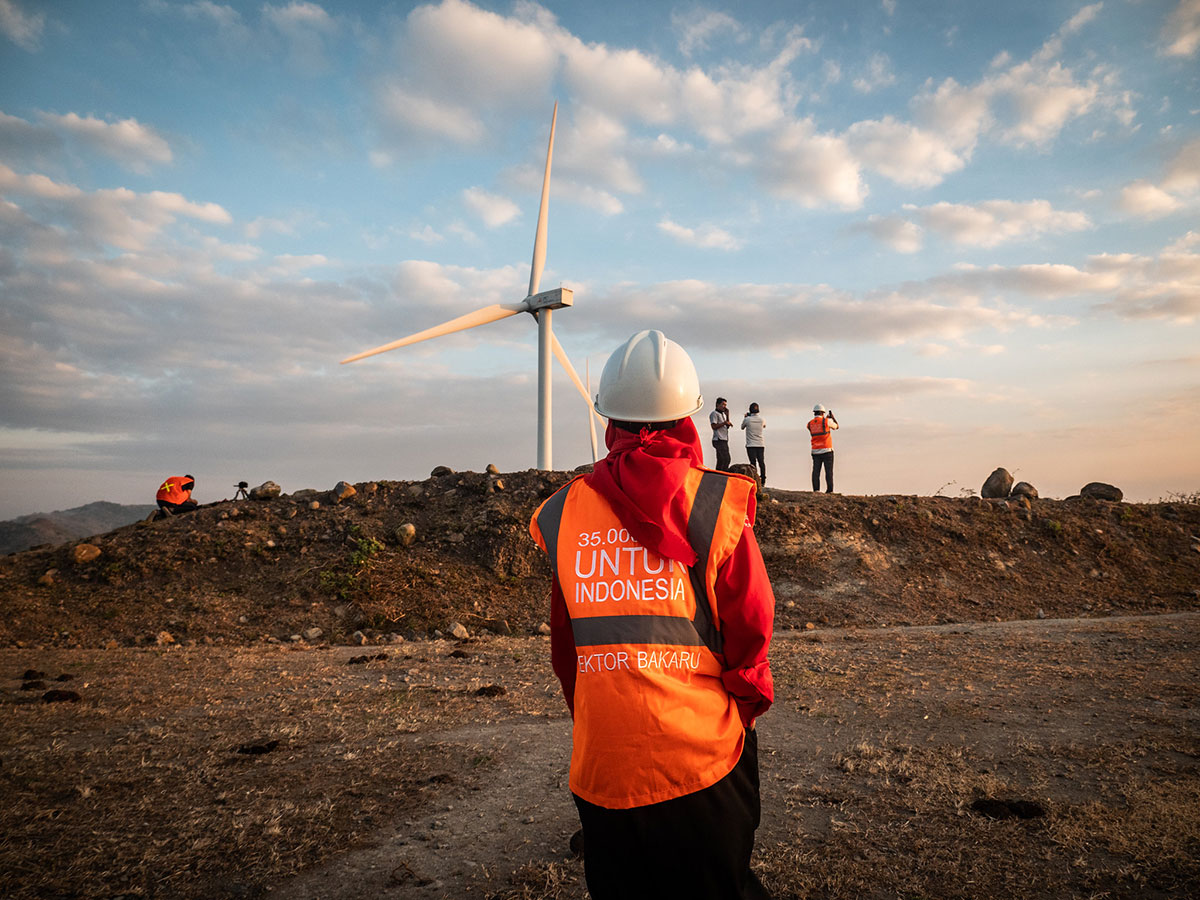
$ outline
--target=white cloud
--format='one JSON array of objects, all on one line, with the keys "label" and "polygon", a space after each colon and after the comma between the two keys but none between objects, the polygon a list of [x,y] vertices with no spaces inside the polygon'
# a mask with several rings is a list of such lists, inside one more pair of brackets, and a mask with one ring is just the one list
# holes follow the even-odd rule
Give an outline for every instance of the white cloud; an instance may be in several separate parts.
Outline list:
[{"label": "white cloud", "polygon": [[736,19],[725,13],[697,8],[683,12],[676,10],[672,11],[671,22],[679,37],[679,48],[684,56],[691,57],[694,53],[707,50],[710,41],[716,36],[741,40],[744,35],[743,29]]},{"label": "white cloud", "polygon": [[408,231],[408,237],[426,244],[441,243],[445,238],[435,230],[430,225],[426,224],[420,229],[415,228]]},{"label": "white cloud", "polygon": [[942,202],[924,207],[908,205],[904,207],[927,228],[961,245],[984,247],[992,247],[1013,241],[1030,240],[1048,233],[1063,233],[1082,230],[1092,227],[1089,218],[1081,212],[1056,210],[1046,200],[1020,201],[994,200],[972,205]]},{"label": "white cloud", "polygon": [[1064,24],[1061,30],[1061,34],[1072,34],[1077,32],[1098,16],[1104,5],[1101,1],[1087,6],[1083,7]]},{"label": "white cloud", "polygon": [[59,183],[41,175],[21,175],[0,163],[0,195],[22,200],[45,215],[45,224],[68,223],[87,243],[97,246],[113,246],[129,250],[142,250],[158,239],[165,229],[182,217],[213,225],[229,225],[233,219],[228,212],[215,203],[194,203],[177,193],[156,191],[141,194],[124,188],[86,192],[70,184]]},{"label": "white cloud", "polygon": [[197,0],[197,2],[187,3],[180,8],[185,18],[207,20],[224,30],[237,28],[242,22],[240,13],[231,6],[216,3],[211,0]]},{"label": "white cloud", "polygon": [[1117,205],[1124,212],[1147,219],[1159,218],[1184,208],[1185,202],[1200,191],[1200,139],[1195,139],[1183,145],[1166,166],[1164,177],[1158,185],[1143,178],[1126,185],[1122,190]]},{"label": "white cloud", "polygon": [[148,171],[151,164],[159,165],[170,163],[173,159],[171,148],[167,141],[152,128],[142,124],[133,118],[109,122],[90,116],[82,117],[75,113],[60,115],[41,112],[38,117],[46,123],[105,154],[135,172],[144,173]]},{"label": "white cloud", "polygon": [[289,50],[289,59],[294,69],[307,74],[314,74],[326,71],[329,67],[326,51],[326,39],[337,32],[337,23],[320,5],[304,0],[294,0],[286,6],[264,5],[262,12],[264,21],[282,35],[287,42]]},{"label": "white cloud", "polygon": [[1175,254],[1189,251],[1192,247],[1196,247],[1200,246],[1200,231],[1188,231],[1186,234],[1170,245],[1165,250],[1166,253]]},{"label": "white cloud", "polygon": [[[380,110],[385,123],[395,135],[414,136],[430,135],[464,144],[479,143],[486,133],[483,124],[469,109],[408,91],[396,84],[390,84],[382,90],[380,98]],[[376,155],[376,159],[382,160],[383,156]]]},{"label": "white cloud", "polygon": [[463,199],[466,204],[484,223],[488,228],[494,228],[504,225],[516,218],[520,213],[520,208],[509,198],[488,192],[478,187],[471,187],[463,191]]},{"label": "white cloud", "polygon": [[1068,123],[1095,109],[1106,110],[1120,120],[1130,121],[1127,98],[1098,79],[1112,74],[1099,70],[1083,80],[1056,58],[1062,51],[1063,37],[1073,34],[1099,13],[1099,4],[1083,8],[1028,60],[1014,64],[1006,52],[995,57],[986,76],[973,85],[962,85],[950,77],[935,86],[930,81],[912,103],[919,122],[942,136],[951,147],[969,157],[980,137],[993,133],[1002,141],[1019,146],[1044,147],[1054,140]]},{"label": "white cloud", "polygon": [[31,14],[24,11],[15,0],[0,0],[0,32],[22,49],[33,52],[39,49],[41,37],[45,27],[45,14],[40,12]]},{"label": "white cloud", "polygon": [[1121,192],[1118,206],[1121,210],[1130,214],[1145,218],[1159,218],[1180,209],[1182,205],[1179,200],[1163,189],[1145,180],[1138,180],[1124,187]]},{"label": "white cloud", "polygon": [[11,161],[30,159],[38,159],[46,154],[60,149],[62,145],[61,137],[50,127],[31,123],[23,119],[0,112],[0,157]]},{"label": "white cloud", "polygon": [[1163,189],[1176,194],[1188,195],[1200,191],[1200,137],[1184,145],[1177,153],[1168,165],[1166,173],[1161,185]]},{"label": "white cloud", "polygon": [[896,82],[896,77],[891,68],[891,62],[887,54],[877,53],[870,58],[865,72],[853,81],[853,88],[860,93],[870,93],[882,87],[890,86]]},{"label": "white cloud", "polygon": [[880,121],[862,121],[854,124],[846,132],[846,139],[863,165],[906,187],[930,187],[941,183],[946,175],[964,168],[964,161],[938,134],[886,117]]},{"label": "white cloud", "polygon": [[740,249],[743,242],[724,230],[711,225],[703,225],[696,229],[680,225],[669,219],[664,219],[658,223],[659,230],[671,237],[679,243],[700,248],[733,251]]},{"label": "white cloud", "polygon": [[1200,45],[1200,0],[1179,0],[1178,4],[1168,17],[1163,26],[1160,38],[1164,45],[1162,51],[1165,55],[1187,57],[1194,55]]},{"label": "white cloud", "polygon": [[560,178],[555,176],[552,186],[552,192],[555,196],[563,198],[607,216],[618,215],[624,211],[624,206],[619,198],[608,192],[569,178]]},{"label": "white cloud", "polygon": [[779,196],[796,201],[806,208],[833,204],[846,209],[860,208],[867,193],[859,167],[844,140],[833,136],[814,133],[810,122],[805,121],[785,128],[769,139],[761,152],[761,158],[755,162],[758,177],[769,191]]},{"label": "white cloud", "polygon": [[865,222],[859,223],[852,227],[852,231],[866,233],[900,253],[916,253],[923,248],[923,230],[919,225],[898,217],[873,215]]}]

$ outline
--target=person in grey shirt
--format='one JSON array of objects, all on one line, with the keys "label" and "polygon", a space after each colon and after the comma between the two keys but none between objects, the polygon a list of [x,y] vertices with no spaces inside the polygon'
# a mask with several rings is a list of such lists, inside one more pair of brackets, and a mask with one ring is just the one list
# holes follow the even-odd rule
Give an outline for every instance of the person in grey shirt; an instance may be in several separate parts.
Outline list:
[{"label": "person in grey shirt", "polygon": [[748,459],[751,466],[756,466],[759,473],[760,484],[765,485],[766,474],[765,459],[765,442],[763,436],[763,431],[765,423],[759,412],[761,407],[756,403],[751,403],[741,423],[741,428],[746,431],[746,450]]},{"label": "person in grey shirt", "polygon": [[731,460],[729,450],[729,429],[731,425],[726,398],[718,397],[715,404],[715,409],[710,415],[710,423],[713,434],[712,440],[716,455],[716,463],[715,468],[719,471],[728,471]]}]

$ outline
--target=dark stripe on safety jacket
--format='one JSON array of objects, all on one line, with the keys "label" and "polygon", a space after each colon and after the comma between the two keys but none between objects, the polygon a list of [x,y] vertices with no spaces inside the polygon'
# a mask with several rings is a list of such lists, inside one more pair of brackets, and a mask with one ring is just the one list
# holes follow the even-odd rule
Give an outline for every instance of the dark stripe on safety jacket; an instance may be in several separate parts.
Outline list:
[{"label": "dark stripe on safety jacket", "polygon": [[557,555],[559,530],[566,500],[574,481],[572,481],[559,490],[546,501],[537,519],[538,526],[542,535],[553,574],[557,578],[558,572],[557,565],[558,559]]},{"label": "dark stripe on safety jacket", "polygon": [[622,615],[573,618],[571,622],[576,646],[592,646],[614,644],[643,644],[701,646],[703,642],[692,621],[682,617],[651,615]]},{"label": "dark stripe on safety jacket", "polygon": [[705,578],[713,538],[722,506],[727,483],[726,476],[712,472],[706,472],[702,475],[690,512],[687,526],[689,543],[697,556],[695,564],[689,568],[689,576],[695,598],[696,612],[693,622],[695,630],[708,648],[714,653],[721,653],[723,649],[723,639],[715,624]]}]

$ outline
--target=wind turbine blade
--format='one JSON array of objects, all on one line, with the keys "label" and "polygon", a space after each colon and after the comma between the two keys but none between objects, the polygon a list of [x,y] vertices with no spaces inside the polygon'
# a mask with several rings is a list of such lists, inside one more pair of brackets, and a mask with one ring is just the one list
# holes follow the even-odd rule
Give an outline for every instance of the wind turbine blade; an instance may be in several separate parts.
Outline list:
[{"label": "wind turbine blade", "polygon": [[512,316],[525,311],[526,307],[522,304],[493,304],[456,318],[441,324],[390,343],[352,356],[342,360],[342,364],[353,362],[368,357],[404,346],[464,330]]},{"label": "wind turbine blade", "polygon": [[591,434],[593,454],[593,463],[597,452],[594,412],[592,405],[592,400],[587,389],[583,384],[556,336],[551,333],[552,347],[555,356],[587,404],[590,411],[589,416],[589,423],[591,427]]},{"label": "wind turbine blade", "polygon": [[530,296],[537,294],[540,284],[540,280],[544,267],[546,252],[549,185],[550,180],[552,156],[556,126],[557,102],[555,102],[553,111],[540,204],[531,268],[529,291]]},{"label": "wind turbine blade", "polygon": [[[595,421],[592,417],[594,414],[594,409],[589,401],[589,413],[588,417],[590,429],[590,439],[593,465],[598,461],[598,448]],[[589,398],[591,397],[590,365],[590,360],[585,358],[585,381]]]}]

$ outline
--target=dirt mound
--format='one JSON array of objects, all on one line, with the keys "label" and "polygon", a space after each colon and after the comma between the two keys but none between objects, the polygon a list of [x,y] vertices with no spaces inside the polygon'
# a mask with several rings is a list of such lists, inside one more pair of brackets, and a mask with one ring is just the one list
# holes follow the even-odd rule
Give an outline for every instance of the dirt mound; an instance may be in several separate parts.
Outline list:
[{"label": "dirt mound", "polygon": [[[461,625],[469,632],[532,633],[546,620],[549,569],[526,532],[532,510],[571,476],[531,470],[508,474],[448,473],[417,482],[360,483],[354,495],[337,503],[332,492],[301,492],[266,501],[226,501],[163,521],[137,523],[89,540],[98,556],[74,543],[0,558],[0,645],[94,647],[156,643],[248,643],[283,640],[378,642],[423,637]],[[816,624],[922,624],[999,619],[1078,616],[1200,608],[1200,505],[1194,503],[1126,504],[1083,499],[1016,501],[904,496],[848,496],[770,491],[761,500],[756,530],[777,595],[777,626],[784,629]]]}]

